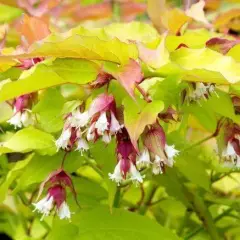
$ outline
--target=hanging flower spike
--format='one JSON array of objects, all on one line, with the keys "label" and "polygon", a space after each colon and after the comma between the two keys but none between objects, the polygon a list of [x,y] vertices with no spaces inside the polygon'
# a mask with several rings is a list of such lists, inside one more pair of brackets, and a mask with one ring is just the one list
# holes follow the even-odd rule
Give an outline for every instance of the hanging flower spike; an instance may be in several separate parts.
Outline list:
[{"label": "hanging flower spike", "polygon": [[17,128],[26,127],[35,123],[35,119],[29,108],[31,105],[33,101],[34,94],[26,94],[16,98],[13,105],[14,105],[13,112],[14,114],[7,122],[15,127],[15,129]]},{"label": "hanging flower spike", "polygon": [[75,142],[76,144],[76,150],[79,150],[83,155],[83,152],[89,149],[89,147],[85,139],[84,138],[82,128],[86,126],[87,125],[89,120],[89,116],[88,112],[83,112],[83,113],[78,109],[67,115],[62,133],[56,142],[56,145],[59,151],[60,147],[61,148],[68,151],[72,150],[75,146]]},{"label": "hanging flower spike", "polygon": [[38,200],[41,195],[45,187],[47,188],[47,196],[42,199],[36,203],[33,204],[35,207],[34,211],[37,211],[43,214],[42,218],[42,220],[44,216],[48,216],[55,207],[58,215],[60,219],[70,219],[71,217],[71,213],[67,204],[66,199],[66,187],[70,188],[70,189],[73,194],[76,201],[77,203],[76,193],[71,178],[64,170],[60,169],[59,170],[52,172],[47,178],[40,186],[39,191],[37,198]]},{"label": "hanging flower spike", "polygon": [[218,95],[215,90],[215,85],[213,84],[198,82],[196,83],[192,83],[192,87],[190,87],[188,96],[186,97],[191,101],[197,101],[197,102],[202,99],[207,100],[209,96],[213,93],[215,93],[217,97]]},{"label": "hanging flower spike", "polygon": [[69,219],[71,218],[71,214],[68,206],[66,202],[66,191],[64,187],[59,184],[49,188],[47,196],[38,202],[33,204],[35,207],[34,211],[38,211],[38,212],[43,214],[41,220],[45,217],[43,216],[48,216],[55,206],[57,210],[57,213],[60,219],[64,219],[65,218]]},{"label": "hanging flower spike", "polygon": [[[163,128],[158,124],[152,124],[149,129],[145,131],[143,138],[145,148],[150,152],[149,153],[150,157],[149,164],[144,166],[150,166],[150,162],[151,164],[152,162],[152,171],[154,174],[158,174],[163,173],[165,169],[165,165],[172,167],[174,162],[174,158],[179,154],[179,151],[175,149],[174,145],[171,146],[167,145],[166,141],[166,137]],[[143,156],[145,149],[144,149],[141,155],[139,156]]]},{"label": "hanging flower spike", "polygon": [[136,165],[136,151],[131,142],[128,134],[125,128],[123,128],[122,131],[117,134],[117,154],[118,162],[112,174],[110,172],[109,175],[110,179],[118,183],[119,184],[124,180],[128,178],[137,183],[139,182],[142,183],[143,181],[144,176],[141,176],[140,172],[137,170]]},{"label": "hanging flower spike", "polygon": [[144,148],[141,154],[139,154],[141,155],[137,157],[137,161],[136,163],[138,168],[140,168],[149,167],[152,162],[151,163],[150,156],[149,152],[147,148]]},{"label": "hanging flower spike", "polygon": [[91,117],[91,124],[87,134],[87,137],[88,141],[94,140],[95,141],[100,137],[102,137],[102,141],[108,144],[111,140],[111,136],[114,135],[121,130],[122,127],[116,117],[116,105],[113,95],[102,94],[96,98],[92,103],[89,110],[89,114]]}]

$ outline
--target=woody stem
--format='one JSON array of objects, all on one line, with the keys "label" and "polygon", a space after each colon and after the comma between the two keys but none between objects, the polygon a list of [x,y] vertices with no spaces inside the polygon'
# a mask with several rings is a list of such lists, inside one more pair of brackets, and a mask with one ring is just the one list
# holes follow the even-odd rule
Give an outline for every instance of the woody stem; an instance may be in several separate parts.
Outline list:
[{"label": "woody stem", "polygon": [[64,163],[66,159],[66,157],[69,152],[66,151],[64,154],[61,165],[61,169],[65,168],[64,167]]},{"label": "woody stem", "polygon": [[147,92],[144,92],[146,91],[137,84],[135,84],[135,86],[141,94],[146,102],[150,103],[151,102],[151,98],[150,100],[149,96]]}]

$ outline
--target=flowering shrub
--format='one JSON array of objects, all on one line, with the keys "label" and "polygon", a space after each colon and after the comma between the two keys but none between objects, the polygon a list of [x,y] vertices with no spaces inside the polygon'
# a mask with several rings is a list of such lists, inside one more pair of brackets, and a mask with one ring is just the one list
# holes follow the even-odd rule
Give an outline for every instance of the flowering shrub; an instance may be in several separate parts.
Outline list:
[{"label": "flowering shrub", "polygon": [[177,7],[177,1],[162,1],[150,0],[146,3],[134,1],[88,2],[49,0],[21,0],[15,1],[0,1],[0,26],[1,41],[0,46],[0,122],[1,126],[0,141],[0,161],[1,181],[0,185],[1,215],[0,231],[13,239],[134,239],[238,239],[240,231],[239,211],[240,124],[240,88],[239,27],[240,9],[238,4],[227,1],[184,1],[183,5]]}]

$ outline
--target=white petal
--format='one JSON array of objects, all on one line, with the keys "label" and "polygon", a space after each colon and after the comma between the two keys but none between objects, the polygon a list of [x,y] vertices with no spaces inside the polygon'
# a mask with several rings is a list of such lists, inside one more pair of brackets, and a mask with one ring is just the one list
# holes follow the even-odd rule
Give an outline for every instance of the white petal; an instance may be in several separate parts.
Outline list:
[{"label": "white petal", "polygon": [[23,125],[24,126],[26,127],[34,124],[34,119],[32,113],[28,111],[24,111],[21,116],[21,121]]},{"label": "white petal", "polygon": [[96,128],[99,135],[103,135],[104,131],[107,130],[108,130],[108,126],[109,124],[107,119],[106,112],[103,112],[98,119],[95,124],[95,128]]},{"label": "white petal", "polygon": [[73,112],[71,117],[70,117],[69,121],[72,127],[77,127],[77,128],[86,126],[89,120],[89,115],[87,111],[82,113],[78,110],[77,110]]},{"label": "white petal", "polygon": [[77,149],[75,150],[79,150],[81,153],[81,155],[83,151],[87,151],[89,148],[89,146],[86,140],[82,138],[80,138],[77,143]]},{"label": "white petal", "polygon": [[61,135],[57,141],[56,140],[56,145],[58,149],[62,148],[65,149],[67,148],[71,135],[71,130],[72,129],[68,128],[64,130],[63,131]]},{"label": "white petal", "polygon": [[142,168],[143,167],[147,167],[151,164],[149,151],[145,148],[142,152],[140,156],[137,158],[137,162],[136,162],[138,167]]},{"label": "white petal", "polygon": [[129,172],[131,176],[130,178],[132,181],[136,181],[142,183],[143,181],[144,176],[141,176],[140,172],[136,169],[135,165],[131,162],[130,165],[130,172]]},{"label": "white petal", "polygon": [[106,133],[104,133],[104,135],[102,137],[102,141],[107,144],[111,142],[111,135],[110,135]]},{"label": "white petal", "polygon": [[18,112],[14,114],[12,118],[7,121],[8,123],[12,125],[16,128],[19,127],[17,128],[21,128],[22,126],[21,116],[21,112]]},{"label": "white petal", "polygon": [[95,127],[95,123],[93,123],[89,128],[87,132],[87,136],[86,136],[88,141],[90,141],[94,140],[95,136],[95,131],[94,133]]},{"label": "white petal", "polygon": [[38,211],[38,212],[43,214],[42,218],[42,220],[44,216],[48,216],[53,207],[54,198],[51,195],[51,198],[48,194],[47,196],[38,202],[37,203],[33,203],[33,204],[35,207],[34,211]]},{"label": "white petal", "polygon": [[227,147],[223,152],[222,155],[224,157],[235,156],[236,154],[236,153],[231,143],[229,141]]},{"label": "white petal", "polygon": [[113,134],[117,133],[122,127],[119,123],[114,114],[114,113],[111,112],[111,121],[110,128],[110,132]]},{"label": "white petal", "polygon": [[115,168],[113,173],[111,173],[113,174],[109,173],[109,178],[113,181],[117,182],[119,184],[123,179],[121,172],[120,166],[121,164],[121,162],[119,161]]},{"label": "white petal", "polygon": [[168,159],[167,164],[168,166],[172,167],[174,162],[174,157],[176,157],[179,153],[179,151],[175,149],[175,146],[174,145],[170,146],[166,144],[165,147],[165,151],[167,155]]},{"label": "white petal", "polygon": [[66,219],[64,218],[69,219],[71,218],[71,213],[69,207],[65,201],[64,201],[61,205],[59,209],[58,210],[58,215],[60,219]]}]

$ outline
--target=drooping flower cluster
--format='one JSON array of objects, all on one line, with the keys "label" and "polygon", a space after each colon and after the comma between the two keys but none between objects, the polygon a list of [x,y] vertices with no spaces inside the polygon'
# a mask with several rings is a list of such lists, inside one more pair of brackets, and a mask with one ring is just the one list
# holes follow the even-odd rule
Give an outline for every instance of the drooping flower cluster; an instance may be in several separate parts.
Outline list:
[{"label": "drooping flower cluster", "polygon": [[144,178],[137,169],[136,165],[136,161],[137,153],[134,147],[131,142],[130,138],[125,128],[123,128],[122,131],[117,134],[117,148],[116,152],[117,156],[117,160],[118,162],[114,170],[114,172],[109,174],[110,179],[118,183],[119,185],[124,179],[128,178],[137,183],[139,182],[142,183]]},{"label": "drooping flower cluster", "polygon": [[46,189],[47,187],[47,195],[39,201],[33,204],[35,207],[34,211],[38,211],[39,213],[43,214],[41,219],[43,219],[45,215],[46,216],[50,215],[51,211],[56,210],[57,214],[60,219],[69,219],[71,218],[71,214],[68,204],[67,206],[66,197],[67,197],[66,188],[68,187],[73,194],[76,201],[76,194],[71,178],[64,170],[60,169],[59,170],[52,172],[42,184],[41,184],[39,192],[37,199],[40,197],[45,187]]},{"label": "drooping flower cluster", "polygon": [[238,168],[240,167],[240,129],[238,125],[234,124],[226,124],[224,127],[225,134],[224,139],[224,148],[222,152],[222,156],[225,162],[225,165],[230,167],[234,166]]},{"label": "drooping flower cluster", "polygon": [[207,100],[209,96],[213,93],[214,93],[218,96],[215,90],[215,85],[213,84],[198,82],[194,83],[193,83],[189,86],[189,90],[187,94],[187,99],[190,101],[195,101],[197,102],[202,99]]},{"label": "drooping flower cluster", "polygon": [[30,125],[33,125],[35,121],[35,117],[33,113],[32,114],[31,109],[33,102],[34,98],[34,94],[26,94],[16,98],[13,103],[13,115],[7,122],[12,125],[16,128],[26,127]]},{"label": "drooping flower cluster", "polygon": [[111,95],[103,94],[99,96],[93,101],[93,102],[90,107],[89,112],[90,118],[91,116],[90,126],[87,133],[87,137],[88,141],[92,141],[93,140],[95,141],[101,137],[103,142],[108,143],[111,141],[111,136],[112,136],[119,132],[123,126],[119,122],[116,117],[117,115],[117,110],[115,101],[113,96]]},{"label": "drooping flower cluster", "polygon": [[67,151],[68,151],[72,150],[75,144],[77,145],[76,148],[78,150],[82,153],[87,150],[89,149],[89,147],[84,135],[84,127],[88,124],[89,118],[88,112],[81,112],[79,108],[74,111],[66,116],[65,121],[64,127],[61,135],[57,141],[56,140],[56,145],[58,149],[62,148],[63,149]]},{"label": "drooping flower cluster", "polygon": [[58,140],[56,141],[56,145],[58,149],[62,148],[68,151],[72,150],[76,144],[76,150],[79,150],[81,153],[89,149],[88,141],[97,141],[101,136],[102,142],[109,143],[111,140],[111,136],[115,135],[122,127],[116,117],[116,104],[113,95],[102,94],[95,99],[92,103],[88,111],[82,112],[78,109],[67,115],[62,133]]},{"label": "drooping flower cluster", "polygon": [[174,159],[179,153],[179,151],[175,149],[174,145],[171,146],[167,145],[164,131],[160,125],[156,123],[156,124],[151,125],[147,130],[145,130],[143,137],[143,143],[144,147],[142,151],[137,160],[137,165],[139,168],[146,167],[151,167],[152,169],[153,174],[157,175],[164,172],[166,166],[172,167],[174,163]]}]

